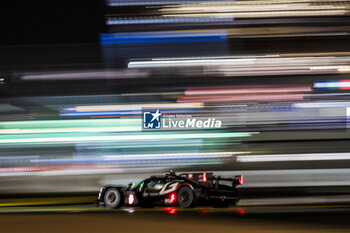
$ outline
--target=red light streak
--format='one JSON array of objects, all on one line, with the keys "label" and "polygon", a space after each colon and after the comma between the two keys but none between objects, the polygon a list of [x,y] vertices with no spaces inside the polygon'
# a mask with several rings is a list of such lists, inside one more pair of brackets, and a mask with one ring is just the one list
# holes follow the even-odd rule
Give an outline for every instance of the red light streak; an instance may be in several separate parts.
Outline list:
[{"label": "red light streak", "polygon": [[243,209],[238,209],[238,213],[241,214],[245,214],[247,212]]},{"label": "red light streak", "polygon": [[166,207],[168,208],[164,208],[166,209],[168,213],[173,214],[175,214],[177,211],[177,209],[173,207]]}]

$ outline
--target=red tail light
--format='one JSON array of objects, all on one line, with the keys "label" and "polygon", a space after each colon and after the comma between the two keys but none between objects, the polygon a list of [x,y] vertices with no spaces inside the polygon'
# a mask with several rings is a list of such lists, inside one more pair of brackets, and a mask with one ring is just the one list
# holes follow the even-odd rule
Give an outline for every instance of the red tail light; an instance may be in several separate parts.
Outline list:
[{"label": "red tail light", "polygon": [[238,183],[241,185],[245,184],[244,183],[244,177],[242,174],[238,180]]},{"label": "red tail light", "polygon": [[203,182],[207,182],[207,175],[204,171],[203,176]]},{"label": "red tail light", "polygon": [[128,199],[128,204],[131,205],[134,203],[135,199],[134,194],[129,194]]},{"label": "red tail light", "polygon": [[169,195],[171,196],[169,197],[171,202],[174,203],[175,202],[177,198],[176,199],[176,195],[177,194],[173,193]]}]

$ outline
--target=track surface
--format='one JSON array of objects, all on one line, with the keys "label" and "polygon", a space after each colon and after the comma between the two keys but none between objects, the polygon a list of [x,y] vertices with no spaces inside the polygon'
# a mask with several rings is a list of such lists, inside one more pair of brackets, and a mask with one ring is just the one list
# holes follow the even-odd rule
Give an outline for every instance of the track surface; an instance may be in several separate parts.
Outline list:
[{"label": "track surface", "polygon": [[342,205],[344,206],[307,206],[273,207],[241,207],[218,209],[207,207],[191,209],[169,208],[158,208],[150,209],[128,208],[112,211],[105,208],[98,208],[86,206],[32,207],[6,207],[0,208],[0,232],[12,233],[13,232],[34,232],[38,233],[43,232],[52,232],[50,233],[63,232],[67,233],[74,232],[82,232],[86,233],[93,232],[136,232],[140,233],[151,232],[159,233],[170,232],[178,233],[183,232],[199,233],[208,232],[216,233],[223,232],[349,232],[350,226],[349,218],[350,216],[350,206]]}]

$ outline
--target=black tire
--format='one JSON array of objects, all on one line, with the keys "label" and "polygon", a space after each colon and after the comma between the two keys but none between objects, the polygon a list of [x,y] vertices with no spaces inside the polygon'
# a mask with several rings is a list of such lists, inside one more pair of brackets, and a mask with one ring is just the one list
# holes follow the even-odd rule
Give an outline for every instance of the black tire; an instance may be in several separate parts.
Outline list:
[{"label": "black tire", "polygon": [[108,189],[107,189],[104,195],[104,202],[106,206],[112,209],[116,209],[122,206],[123,204],[123,199],[122,195],[118,189],[114,188],[110,188]]},{"label": "black tire", "polygon": [[177,195],[178,197],[178,203],[181,207],[185,208],[194,207],[195,203],[194,193],[191,188],[187,187],[184,187],[180,188]]}]

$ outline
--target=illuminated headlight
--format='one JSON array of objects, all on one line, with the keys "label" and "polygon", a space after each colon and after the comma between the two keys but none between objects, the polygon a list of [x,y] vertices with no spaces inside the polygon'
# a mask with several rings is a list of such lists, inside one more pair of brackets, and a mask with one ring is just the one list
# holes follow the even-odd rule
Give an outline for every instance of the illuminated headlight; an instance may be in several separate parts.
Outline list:
[{"label": "illuminated headlight", "polygon": [[134,204],[135,200],[135,198],[134,194],[129,194],[128,199],[128,204],[130,205]]}]

